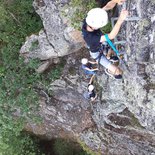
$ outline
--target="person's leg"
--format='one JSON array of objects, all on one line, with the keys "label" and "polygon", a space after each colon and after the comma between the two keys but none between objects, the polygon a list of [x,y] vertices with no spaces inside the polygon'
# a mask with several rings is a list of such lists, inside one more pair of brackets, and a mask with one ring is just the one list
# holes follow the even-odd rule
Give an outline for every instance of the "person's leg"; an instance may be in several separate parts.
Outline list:
[{"label": "person's leg", "polygon": [[112,64],[110,66],[109,64],[108,71],[114,75],[122,75],[123,73],[123,72],[119,67]]},{"label": "person's leg", "polygon": [[[123,72],[122,71],[119,67],[112,64],[111,63],[104,55],[102,55],[99,63],[107,69],[108,69],[109,72],[114,75],[122,75]],[[96,58],[98,57],[99,53],[99,52],[94,53],[90,51],[90,53],[91,57],[95,59]],[[99,61],[99,59],[95,60],[98,61]]]},{"label": "person's leg", "polygon": [[89,84],[92,84],[93,82],[93,80],[95,76],[95,74],[93,74],[89,82]]},{"label": "person's leg", "polygon": [[107,59],[110,59],[111,56],[116,54],[114,52],[111,48],[108,50],[107,57],[106,55]]},{"label": "person's leg", "polygon": [[106,68],[106,70],[107,68],[109,72],[114,75],[122,75],[123,72],[122,71],[119,67],[112,64],[111,63],[105,56],[102,56],[100,62],[100,64]]}]

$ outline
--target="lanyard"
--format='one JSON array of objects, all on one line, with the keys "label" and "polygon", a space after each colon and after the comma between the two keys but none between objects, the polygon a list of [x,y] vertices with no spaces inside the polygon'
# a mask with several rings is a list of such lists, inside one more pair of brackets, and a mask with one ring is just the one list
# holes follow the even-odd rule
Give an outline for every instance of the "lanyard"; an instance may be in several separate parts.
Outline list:
[{"label": "lanyard", "polygon": [[106,40],[111,47],[113,49],[117,56],[119,56],[119,52],[114,45],[109,38],[107,34],[105,35],[104,35],[106,39]]}]

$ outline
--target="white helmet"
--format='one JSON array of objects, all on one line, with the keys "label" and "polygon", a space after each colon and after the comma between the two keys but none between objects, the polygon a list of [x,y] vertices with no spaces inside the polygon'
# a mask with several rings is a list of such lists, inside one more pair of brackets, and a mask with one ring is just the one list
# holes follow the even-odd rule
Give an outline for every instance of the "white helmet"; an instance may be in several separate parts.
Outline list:
[{"label": "white helmet", "polygon": [[85,65],[88,63],[88,59],[87,58],[83,58],[81,61],[82,64]]},{"label": "white helmet", "polygon": [[89,92],[90,91],[94,90],[94,86],[93,85],[89,85],[88,88]]},{"label": "white helmet", "polygon": [[98,29],[104,26],[108,23],[108,16],[106,11],[100,8],[93,8],[95,9],[91,9],[88,13],[86,19],[86,23],[90,26],[96,29]]}]

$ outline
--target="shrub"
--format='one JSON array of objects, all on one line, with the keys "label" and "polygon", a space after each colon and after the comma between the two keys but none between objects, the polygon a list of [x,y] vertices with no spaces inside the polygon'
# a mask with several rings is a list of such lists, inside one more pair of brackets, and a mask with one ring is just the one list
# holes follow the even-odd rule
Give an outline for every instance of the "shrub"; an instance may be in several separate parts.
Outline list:
[{"label": "shrub", "polygon": [[[38,155],[36,143],[27,135],[20,133],[23,129],[26,120],[35,121],[40,121],[40,117],[35,114],[37,110],[38,106],[38,95],[35,90],[35,86],[39,83],[49,84],[50,80],[55,80],[61,75],[62,67],[61,65],[56,67],[55,68],[51,75],[42,75],[35,72],[35,70],[40,62],[39,60],[32,60],[27,64],[24,63],[24,59],[19,56],[19,51],[21,47],[25,40],[25,38],[33,33],[38,33],[42,27],[42,23],[40,19],[33,9],[32,4],[32,0],[10,0],[6,1],[0,0],[0,29],[1,33],[0,38],[0,93],[0,125],[1,129],[0,134],[0,154],[5,155],[22,155],[20,154],[29,155]],[[34,42],[32,45],[32,50],[36,48],[38,43]]]}]

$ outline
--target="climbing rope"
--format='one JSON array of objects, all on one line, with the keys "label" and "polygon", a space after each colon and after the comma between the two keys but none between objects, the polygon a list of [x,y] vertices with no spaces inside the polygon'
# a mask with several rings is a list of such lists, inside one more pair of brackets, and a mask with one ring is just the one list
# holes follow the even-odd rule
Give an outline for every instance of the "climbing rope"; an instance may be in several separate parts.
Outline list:
[{"label": "climbing rope", "polygon": [[119,52],[109,38],[107,34],[105,36],[106,40],[116,54],[119,59],[121,63],[125,68],[129,73],[130,71],[128,67],[121,57],[120,58],[120,53]]},{"label": "climbing rope", "polygon": [[114,45],[109,38],[107,34],[105,36],[106,40],[111,47],[114,51],[119,58],[119,52],[115,47]]}]

